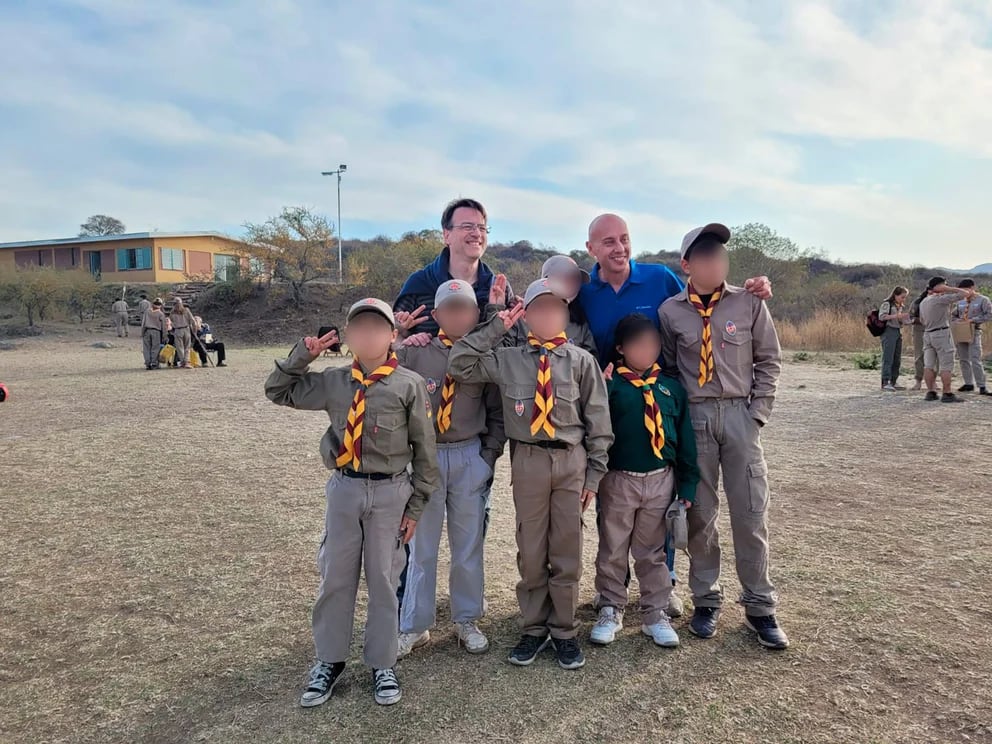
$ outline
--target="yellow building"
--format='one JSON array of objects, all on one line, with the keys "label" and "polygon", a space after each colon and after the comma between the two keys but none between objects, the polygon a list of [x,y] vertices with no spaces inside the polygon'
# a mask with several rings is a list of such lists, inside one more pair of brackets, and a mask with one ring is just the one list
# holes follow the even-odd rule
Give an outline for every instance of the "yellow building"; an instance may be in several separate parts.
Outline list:
[{"label": "yellow building", "polygon": [[248,263],[243,256],[244,244],[240,241],[216,232],[180,232],[174,233],[146,232],[107,236],[81,237],[47,240],[0,243],[0,271],[37,266],[52,266],[56,268],[86,270],[105,281],[133,283],[177,283],[193,280],[224,280],[232,277],[239,266]]}]

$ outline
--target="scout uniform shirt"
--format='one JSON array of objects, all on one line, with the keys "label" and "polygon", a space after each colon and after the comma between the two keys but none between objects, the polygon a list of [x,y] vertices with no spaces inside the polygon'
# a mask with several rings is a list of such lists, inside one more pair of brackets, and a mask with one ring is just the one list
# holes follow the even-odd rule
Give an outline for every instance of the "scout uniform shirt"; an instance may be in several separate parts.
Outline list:
[{"label": "scout uniform shirt", "polygon": [[920,320],[926,332],[935,332],[949,329],[949,314],[951,306],[961,299],[961,293],[954,291],[949,291],[939,294],[933,294],[924,299],[920,304],[919,312]]},{"label": "scout uniform shirt", "polygon": [[[404,512],[410,519],[418,520],[430,496],[439,486],[439,473],[432,410],[420,375],[398,366],[393,373],[369,386],[367,390],[362,441],[361,472],[389,475],[400,473],[413,463],[412,483],[414,492]],[[298,342],[286,360],[277,361],[265,384],[266,396],[275,403],[303,410],[326,410],[331,422],[319,446],[327,469],[337,469],[336,460],[342,446],[349,410],[359,383],[353,379],[351,366],[330,367],[318,372],[308,371],[312,358],[303,342]]]},{"label": "scout uniform shirt", "polygon": [[703,322],[699,312],[689,299],[687,290],[683,290],[663,304],[658,313],[662,330],[663,358],[669,368],[676,368],[691,403],[710,398],[743,398],[749,400],[749,413],[761,424],[767,423],[771,413],[781,368],[781,349],[771,316],[764,301],[750,294],[740,287],[725,285],[711,317],[712,344],[715,369],[713,379],[702,386],[698,384]]},{"label": "scout uniform shirt", "polygon": [[118,300],[113,303],[112,307],[112,311],[116,313],[127,313],[129,308],[125,300]]},{"label": "scout uniform shirt", "polygon": [[970,320],[977,329],[982,323],[992,321],[992,301],[987,297],[977,293],[970,301],[963,299],[959,300],[953,309],[951,314],[954,318]]},{"label": "scout uniform shirt", "polygon": [[150,309],[152,305],[151,301],[145,299],[141,299],[138,304],[138,312],[143,315],[146,311]]},{"label": "scout uniform shirt", "polygon": [[[613,441],[605,385],[596,360],[587,352],[567,342],[549,351],[554,400],[551,419],[555,428],[554,440],[585,448],[588,457],[584,488],[596,492],[602,476],[607,472],[608,450]],[[531,345],[509,347],[499,346],[505,332],[503,321],[495,316],[455,344],[450,353],[449,370],[456,382],[494,382],[501,390],[505,432],[509,439],[525,443],[550,440],[543,429],[533,436],[530,427],[537,382],[539,350]]]},{"label": "scout uniform shirt", "polygon": [[[489,466],[493,467],[502,453],[506,438],[504,430],[502,403],[498,387],[491,384],[456,382],[454,401],[452,405],[450,426],[444,433],[436,432],[437,442],[445,444],[460,442],[479,437],[482,443],[481,455]],[[434,416],[435,423],[441,406],[444,381],[448,368],[450,349],[436,336],[426,347],[400,347],[396,352],[400,365],[409,368],[424,378]]]},{"label": "scout uniform shirt", "polygon": [[166,316],[162,310],[152,307],[143,314],[141,326],[142,333],[146,330],[153,330],[158,331],[161,335],[161,340],[164,341],[166,333]]},{"label": "scout uniform shirt", "polygon": [[[900,313],[907,312],[904,306],[900,307],[893,302],[883,301],[878,308],[878,316],[889,315],[894,315]],[[904,322],[896,318],[891,318],[885,322],[886,327],[891,328],[901,328]]]},{"label": "scout uniform shirt", "polygon": [[615,372],[607,383],[612,425],[615,441],[609,452],[608,469],[639,473],[647,473],[667,467],[673,468],[676,476],[678,497],[693,503],[700,478],[695,437],[688,407],[688,398],[682,385],[674,378],[660,376],[651,388],[662,417],[664,440],[661,459],[654,454],[645,424],[644,392]]}]

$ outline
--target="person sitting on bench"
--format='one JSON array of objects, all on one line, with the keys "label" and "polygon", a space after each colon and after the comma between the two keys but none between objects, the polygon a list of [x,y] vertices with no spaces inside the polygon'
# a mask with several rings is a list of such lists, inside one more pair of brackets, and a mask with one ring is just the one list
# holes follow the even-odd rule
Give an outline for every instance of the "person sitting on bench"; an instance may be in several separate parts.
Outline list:
[{"label": "person sitting on bench", "polygon": [[201,366],[207,366],[207,351],[215,351],[217,354],[217,367],[226,367],[226,351],[224,343],[214,339],[210,326],[202,320],[201,316],[196,316],[195,319],[199,325],[199,330],[196,335],[197,339],[196,348],[200,358]]}]

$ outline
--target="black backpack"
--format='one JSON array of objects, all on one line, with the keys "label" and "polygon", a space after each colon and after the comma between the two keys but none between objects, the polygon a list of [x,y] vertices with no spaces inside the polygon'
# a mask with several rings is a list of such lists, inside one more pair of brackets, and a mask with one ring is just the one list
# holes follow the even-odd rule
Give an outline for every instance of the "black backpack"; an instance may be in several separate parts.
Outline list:
[{"label": "black backpack", "polygon": [[873,337],[881,337],[887,328],[887,322],[880,320],[878,309],[873,309],[868,314],[866,318],[866,326]]}]

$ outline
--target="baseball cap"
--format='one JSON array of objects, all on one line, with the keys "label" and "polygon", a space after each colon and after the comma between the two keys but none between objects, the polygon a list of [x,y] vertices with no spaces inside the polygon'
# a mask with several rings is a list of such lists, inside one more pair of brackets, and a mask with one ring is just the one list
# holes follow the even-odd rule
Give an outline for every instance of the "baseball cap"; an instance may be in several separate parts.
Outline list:
[{"label": "baseball cap", "polygon": [[473,288],[469,283],[458,280],[450,280],[441,284],[436,291],[434,302],[434,307],[438,308],[445,302],[454,298],[459,298],[467,301],[474,305],[478,305],[477,297]]},{"label": "baseball cap", "polygon": [[349,310],[347,316],[349,322],[358,315],[367,312],[373,312],[378,314],[388,321],[393,328],[395,328],[395,319],[391,307],[383,301],[375,298],[365,298],[353,304]]},{"label": "baseball cap", "polygon": [[578,272],[582,278],[582,284],[589,283],[590,279],[589,272],[581,268],[571,257],[559,254],[550,258],[543,264],[541,272],[541,277],[546,277],[560,275],[574,272]]},{"label": "baseball cap", "polygon": [[154,306],[162,306],[164,301],[160,298],[156,297],[153,301],[152,304]]},{"label": "baseball cap", "polygon": [[524,305],[525,309],[535,300],[539,297],[548,294],[554,295],[564,302],[568,301],[558,293],[554,281],[546,277],[532,282],[528,287],[524,296]]},{"label": "baseball cap", "polygon": [[711,223],[701,227],[696,228],[687,233],[683,239],[681,246],[681,258],[685,259],[693,243],[702,235],[708,233],[712,233],[719,239],[721,243],[726,244],[731,239],[731,232],[725,225],[718,223]]}]

